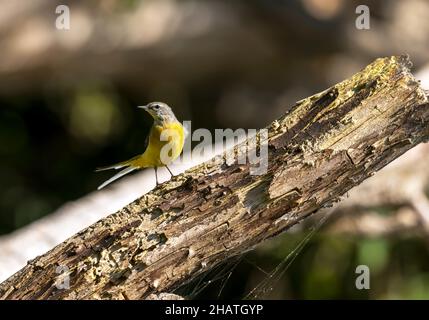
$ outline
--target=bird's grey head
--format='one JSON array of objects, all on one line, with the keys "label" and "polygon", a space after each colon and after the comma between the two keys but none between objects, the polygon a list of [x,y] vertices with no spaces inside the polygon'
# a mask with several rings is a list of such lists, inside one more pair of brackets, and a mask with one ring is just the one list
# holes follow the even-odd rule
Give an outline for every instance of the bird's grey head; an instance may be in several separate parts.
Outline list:
[{"label": "bird's grey head", "polygon": [[139,106],[139,108],[141,108],[148,112],[154,119],[156,121],[154,122],[163,123],[173,122],[178,121],[177,120],[171,108],[166,104],[162,102],[152,102],[144,106]]}]

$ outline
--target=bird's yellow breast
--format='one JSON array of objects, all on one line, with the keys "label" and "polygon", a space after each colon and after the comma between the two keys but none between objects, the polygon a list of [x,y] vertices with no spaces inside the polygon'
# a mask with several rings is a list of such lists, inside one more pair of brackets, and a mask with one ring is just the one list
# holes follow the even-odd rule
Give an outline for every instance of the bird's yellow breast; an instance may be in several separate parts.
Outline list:
[{"label": "bird's yellow breast", "polygon": [[178,158],[183,149],[184,141],[184,130],[182,125],[178,122],[171,123],[167,123],[162,125],[153,125],[150,132],[149,141],[147,148],[141,157],[137,160],[139,167],[154,167],[167,165]]}]

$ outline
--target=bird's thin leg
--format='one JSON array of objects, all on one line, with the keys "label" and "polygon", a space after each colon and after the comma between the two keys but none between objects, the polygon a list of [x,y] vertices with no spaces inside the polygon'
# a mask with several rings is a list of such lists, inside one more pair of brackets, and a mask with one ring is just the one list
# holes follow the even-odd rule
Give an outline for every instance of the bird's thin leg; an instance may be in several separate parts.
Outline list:
[{"label": "bird's thin leg", "polygon": [[166,164],[165,166],[173,178],[174,175],[170,169]]},{"label": "bird's thin leg", "polygon": [[154,166],[155,174],[156,181],[156,185],[157,187],[159,183],[158,180],[157,169],[159,168],[155,167]]}]

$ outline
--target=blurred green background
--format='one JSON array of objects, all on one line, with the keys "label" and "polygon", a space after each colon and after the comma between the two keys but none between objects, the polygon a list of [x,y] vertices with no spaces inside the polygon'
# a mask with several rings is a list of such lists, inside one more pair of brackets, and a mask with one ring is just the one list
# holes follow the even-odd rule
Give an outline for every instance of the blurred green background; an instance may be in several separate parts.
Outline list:
[{"label": "blurred green background", "polygon": [[[128,158],[141,152],[145,136],[152,122],[149,116],[135,107],[154,100],[164,101],[173,107],[179,119],[192,121],[193,128],[261,128],[286,111],[288,106],[349,76],[380,56],[409,53],[417,71],[428,62],[429,42],[429,2],[422,0],[400,1],[284,0],[188,1],[129,1],[110,0],[97,2],[81,1],[2,1],[0,5],[0,188],[0,234],[10,233],[52,212],[65,203],[91,193],[107,176],[94,173],[94,168]],[[263,245],[257,250],[214,270],[181,290],[192,298],[243,298],[262,281],[264,291],[259,297],[280,299],[299,298],[429,298],[429,253],[427,244],[419,233],[386,237],[336,234],[320,229],[294,258],[293,262],[274,283],[267,282],[267,274],[285,259],[308,234],[308,226],[293,232],[287,233]],[[364,263],[372,269],[371,290],[355,289],[355,266]],[[58,4],[68,4],[71,15],[71,29],[66,31],[55,29],[55,9]],[[368,31],[355,28],[356,7],[361,4],[369,5],[372,20]]]}]

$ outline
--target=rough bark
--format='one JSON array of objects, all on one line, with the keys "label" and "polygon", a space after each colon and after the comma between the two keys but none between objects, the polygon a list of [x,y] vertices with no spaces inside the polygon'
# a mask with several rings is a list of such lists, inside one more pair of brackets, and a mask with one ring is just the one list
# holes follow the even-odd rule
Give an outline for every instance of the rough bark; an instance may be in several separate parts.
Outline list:
[{"label": "rough bark", "polygon": [[[410,62],[406,56],[378,59],[356,75],[320,93],[298,102],[282,117],[271,124],[267,141],[269,148],[269,165],[267,174],[259,176],[249,174],[249,164],[225,164],[225,155],[217,157],[219,161],[202,164],[176,177],[113,214],[90,226],[43,255],[29,262],[27,266],[0,285],[0,297],[8,299],[139,299],[162,292],[169,292],[230,257],[251,249],[260,242],[285,230],[321,208],[329,206],[338,201],[342,195],[415,145],[429,138],[429,107],[427,94],[409,72]],[[70,289],[58,289],[56,285],[64,278],[64,274],[58,274],[57,266],[65,266],[69,269]],[[237,156],[246,151],[246,143],[234,147]]]},{"label": "rough bark", "polygon": [[[348,193],[347,201],[341,202],[333,211],[329,221],[328,231],[369,236],[395,236],[407,234],[414,234],[421,235],[429,240],[429,199],[427,193],[429,186],[429,171],[427,170],[429,161],[429,142],[418,146],[403,156],[391,163],[378,173]],[[379,208],[387,209],[389,214],[381,213]]]}]

